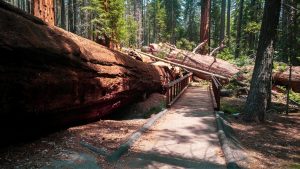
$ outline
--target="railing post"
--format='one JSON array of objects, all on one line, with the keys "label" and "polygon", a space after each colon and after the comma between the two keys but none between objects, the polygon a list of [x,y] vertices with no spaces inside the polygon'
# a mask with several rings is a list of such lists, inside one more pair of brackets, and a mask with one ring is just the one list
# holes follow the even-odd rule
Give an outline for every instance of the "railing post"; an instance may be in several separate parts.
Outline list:
[{"label": "railing post", "polygon": [[219,110],[220,110],[220,91],[222,86],[220,82],[213,76],[211,76],[211,80],[212,88],[214,96],[214,97],[216,104],[216,109]]},{"label": "railing post", "polygon": [[166,95],[167,93],[166,98],[166,107],[170,102],[170,88],[168,86],[167,88]]},{"label": "railing post", "polygon": [[174,99],[175,95],[175,89],[173,84],[172,89],[172,101]]},{"label": "railing post", "polygon": [[178,99],[179,95],[180,95],[184,92],[183,91],[188,85],[191,80],[191,77],[192,73],[190,73],[182,77],[167,84],[166,87],[167,91],[166,92],[166,102],[168,108],[174,101]]},{"label": "railing post", "polygon": [[218,86],[217,93],[217,109],[219,112],[220,108],[220,89]]}]

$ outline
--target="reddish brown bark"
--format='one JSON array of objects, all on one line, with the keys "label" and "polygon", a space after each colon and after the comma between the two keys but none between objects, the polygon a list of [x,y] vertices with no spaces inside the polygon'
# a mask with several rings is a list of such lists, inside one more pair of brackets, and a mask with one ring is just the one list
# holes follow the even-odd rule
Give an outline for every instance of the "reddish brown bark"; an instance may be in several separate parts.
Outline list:
[{"label": "reddish brown bark", "polygon": [[55,20],[54,19],[54,7],[53,0],[33,0],[33,15],[41,19],[47,23],[51,25],[54,25]]},{"label": "reddish brown bark", "polygon": [[[300,93],[300,66],[294,66],[293,68],[292,66],[291,83],[291,87],[294,92],[296,92]],[[289,70],[287,69],[286,71],[282,72],[277,72],[273,74],[273,80],[275,84],[279,85],[283,85],[287,86],[288,85],[289,77]]]},{"label": "reddish brown bark", "polygon": [[[200,42],[208,41],[209,39],[209,29],[210,23],[209,25],[210,15],[210,0],[204,0],[202,1],[201,10],[201,16],[200,33]],[[207,54],[209,52],[207,47],[204,47],[198,52],[202,54]]]},{"label": "reddish brown bark", "polygon": [[[54,127],[93,119],[97,119],[120,108],[125,105],[133,102],[146,93],[161,92],[167,77],[163,69],[133,59],[117,51],[111,50],[92,41],[83,38],[54,26],[49,26],[39,19],[23,12],[1,1],[0,2],[0,49],[1,53],[0,72],[0,131],[5,139],[5,134],[12,135],[7,131],[15,130],[13,135],[22,134],[30,135],[34,129],[43,129],[39,126],[50,126]],[[29,132],[25,132],[20,129],[30,127]],[[6,124],[15,124],[11,128]]]}]

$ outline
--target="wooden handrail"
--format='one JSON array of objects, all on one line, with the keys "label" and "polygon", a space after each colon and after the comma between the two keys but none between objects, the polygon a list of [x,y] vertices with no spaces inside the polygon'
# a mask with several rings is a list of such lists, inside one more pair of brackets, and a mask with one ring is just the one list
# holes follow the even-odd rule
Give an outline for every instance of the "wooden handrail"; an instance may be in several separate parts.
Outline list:
[{"label": "wooden handrail", "polygon": [[188,74],[165,85],[166,91],[166,106],[169,107],[176,101],[185,90],[188,86],[191,81],[191,76],[192,78],[193,73],[188,73]]},{"label": "wooden handrail", "polygon": [[188,77],[192,75],[192,73],[189,73],[180,78],[170,82],[171,83],[169,83],[164,86],[168,87],[172,86],[177,83]]},{"label": "wooden handrail", "polygon": [[216,103],[216,106],[213,108],[216,110],[220,110],[220,93],[222,86],[222,85],[219,81],[215,76],[211,76],[211,83],[213,94],[212,92],[213,96],[213,101],[217,102]]}]

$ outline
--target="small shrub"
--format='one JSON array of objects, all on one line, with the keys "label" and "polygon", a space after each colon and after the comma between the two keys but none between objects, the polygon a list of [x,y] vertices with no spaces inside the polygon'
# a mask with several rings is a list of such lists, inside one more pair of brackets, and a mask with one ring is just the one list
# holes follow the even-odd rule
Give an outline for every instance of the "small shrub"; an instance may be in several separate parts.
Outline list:
[{"label": "small shrub", "polygon": [[217,58],[219,58],[223,60],[230,61],[234,60],[234,55],[232,54],[231,53],[229,49],[227,48],[225,48],[222,52],[217,55]]},{"label": "small shrub", "polygon": [[235,64],[240,67],[247,65],[250,65],[254,63],[249,57],[245,55],[241,55],[240,57],[235,59],[233,62],[233,64]]},{"label": "small shrub", "polygon": [[290,94],[290,99],[298,103],[299,105],[300,103],[300,93],[298,93],[291,91]]},{"label": "small shrub", "polygon": [[238,109],[231,105],[226,104],[222,104],[221,106],[221,110],[225,113],[230,114],[238,113],[240,111]]},{"label": "small shrub", "polygon": [[247,65],[249,65],[253,63],[252,58],[251,60],[248,56],[244,55],[239,56],[241,57],[235,58],[234,56],[230,50],[231,49],[227,48],[222,51],[222,52],[217,55],[217,57],[223,60],[227,61],[240,67]]},{"label": "small shrub", "polygon": [[287,70],[288,65],[286,63],[280,62],[274,62],[273,64],[273,68],[275,72],[277,71],[282,72],[286,70]]},{"label": "small shrub", "polygon": [[190,41],[184,38],[181,38],[180,40],[176,42],[176,47],[180,49],[191,51],[196,47],[196,44],[192,41]]}]

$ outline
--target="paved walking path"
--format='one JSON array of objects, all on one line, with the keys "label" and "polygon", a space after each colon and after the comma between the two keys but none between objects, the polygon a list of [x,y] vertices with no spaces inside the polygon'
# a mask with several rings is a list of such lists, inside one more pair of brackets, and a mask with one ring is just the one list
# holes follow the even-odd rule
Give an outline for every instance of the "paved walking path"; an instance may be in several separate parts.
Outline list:
[{"label": "paved walking path", "polygon": [[203,168],[207,169],[212,168],[226,168],[224,157],[223,157],[216,131],[216,127],[211,98],[207,88],[189,87],[186,91],[159,122],[151,128],[149,132],[140,138],[138,142],[136,142],[128,154],[121,158],[117,165],[116,163],[116,168],[195,168],[199,169]]}]

